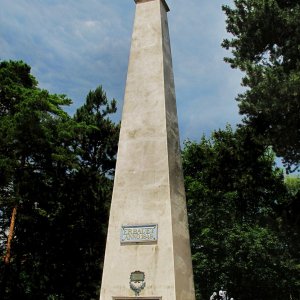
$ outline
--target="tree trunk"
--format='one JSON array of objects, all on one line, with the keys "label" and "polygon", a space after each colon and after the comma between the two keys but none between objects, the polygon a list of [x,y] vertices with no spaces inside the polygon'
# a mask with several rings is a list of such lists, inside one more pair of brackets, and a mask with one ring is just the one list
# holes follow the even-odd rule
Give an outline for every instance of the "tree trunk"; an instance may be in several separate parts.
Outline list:
[{"label": "tree trunk", "polygon": [[7,266],[10,262],[11,256],[11,245],[14,233],[15,225],[16,216],[17,212],[17,207],[16,205],[13,209],[11,219],[8,238],[7,242],[6,253],[6,254],[4,258],[4,261]]}]

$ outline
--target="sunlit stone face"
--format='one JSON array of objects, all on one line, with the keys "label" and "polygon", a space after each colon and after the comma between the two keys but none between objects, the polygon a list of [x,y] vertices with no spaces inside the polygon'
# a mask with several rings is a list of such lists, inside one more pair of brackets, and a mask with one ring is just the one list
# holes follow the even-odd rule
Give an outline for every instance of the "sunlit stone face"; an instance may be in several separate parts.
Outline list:
[{"label": "sunlit stone face", "polygon": [[100,299],[107,300],[143,299],[148,300],[195,300],[184,186],[179,145],[178,126],[174,83],[167,15],[168,8],[164,0],[136,0],[136,10],[126,85],[112,201],[111,206]]}]

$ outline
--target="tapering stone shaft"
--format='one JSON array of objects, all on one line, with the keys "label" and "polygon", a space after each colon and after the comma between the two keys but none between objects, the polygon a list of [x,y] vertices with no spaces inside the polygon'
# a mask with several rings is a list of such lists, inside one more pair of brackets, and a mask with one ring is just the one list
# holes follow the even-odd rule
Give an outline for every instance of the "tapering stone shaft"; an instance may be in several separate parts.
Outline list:
[{"label": "tapering stone shaft", "polygon": [[[186,206],[181,162],[175,94],[167,16],[168,6],[164,0],[136,0],[136,10],[125,94],[115,178],[111,207],[100,299],[104,300],[136,298],[134,290],[130,288],[130,274],[135,271],[142,271],[145,275],[145,286],[138,294],[144,299],[181,300],[195,300]],[[120,244],[120,235],[121,227],[125,225],[144,225],[147,224],[158,224],[158,237],[157,242],[144,244],[140,243]]]}]

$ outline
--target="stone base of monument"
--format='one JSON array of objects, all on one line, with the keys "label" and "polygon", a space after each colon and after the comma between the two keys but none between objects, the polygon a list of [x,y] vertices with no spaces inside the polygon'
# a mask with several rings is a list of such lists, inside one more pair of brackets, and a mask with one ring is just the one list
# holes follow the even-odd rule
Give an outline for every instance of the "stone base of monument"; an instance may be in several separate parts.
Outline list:
[{"label": "stone base of monument", "polygon": [[113,297],[113,300],[128,300],[135,299],[140,300],[138,299],[147,300],[161,300],[161,297],[150,297],[152,298],[146,297],[128,297],[130,298],[126,297],[127,298],[121,297]]}]

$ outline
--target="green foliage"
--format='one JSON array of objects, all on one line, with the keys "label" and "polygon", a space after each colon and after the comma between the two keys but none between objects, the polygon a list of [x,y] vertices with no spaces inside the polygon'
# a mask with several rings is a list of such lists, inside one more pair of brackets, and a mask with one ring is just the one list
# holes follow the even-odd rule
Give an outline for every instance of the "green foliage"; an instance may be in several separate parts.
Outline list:
[{"label": "green foliage", "polygon": [[7,265],[0,261],[0,273],[1,299],[97,299],[101,278],[101,266],[103,258],[106,235],[107,214],[111,196],[112,182],[119,128],[109,120],[109,115],[116,111],[115,101],[109,102],[101,87],[89,93],[86,103],[77,112],[72,119],[62,108],[72,102],[63,95],[53,95],[38,88],[36,79],[30,74],[30,67],[22,62],[0,62],[0,201],[1,219],[0,242],[1,258],[5,254],[6,232],[13,207],[17,207],[17,216],[13,241],[11,263]]},{"label": "green foliage", "polygon": [[298,176],[290,176],[292,175],[285,177],[285,184],[291,195],[296,196],[300,191],[300,177]]},{"label": "green foliage", "polygon": [[86,103],[80,108],[76,112],[74,119],[78,124],[84,124],[89,127],[87,131],[84,135],[80,135],[78,140],[81,153],[81,163],[99,173],[112,175],[110,173],[114,168],[115,159],[114,159],[117,149],[117,144],[119,129],[119,127],[114,125],[106,116],[116,112],[116,100],[109,102],[101,86],[94,91],[90,91],[87,96]]},{"label": "green foliage", "polygon": [[[243,300],[258,299],[287,299],[291,296],[295,297],[299,296],[299,255],[292,249],[297,245],[297,241],[289,238],[291,232],[298,234],[299,230],[294,227],[287,231],[287,223],[283,220],[290,197],[286,189],[281,171],[274,167],[274,155],[267,149],[257,142],[253,135],[253,130],[248,127],[240,127],[234,132],[229,126],[225,130],[215,131],[210,139],[203,137],[200,143],[186,142],[183,154],[183,161],[187,198],[195,281],[198,299],[208,299],[212,292],[224,287],[232,297]],[[298,213],[293,209],[295,215]]]},{"label": "green foliage", "polygon": [[268,0],[234,0],[235,7],[224,6],[223,9],[227,16],[227,31],[232,34],[234,38],[224,40],[223,47],[232,50],[232,57],[224,59],[234,68],[238,68],[246,73],[242,83],[248,89],[237,97],[240,109],[240,113],[245,115],[244,122],[255,128],[256,134],[261,142],[272,146],[277,155],[283,157],[289,172],[300,164],[300,124],[299,120],[300,108],[300,3],[296,1]]}]

